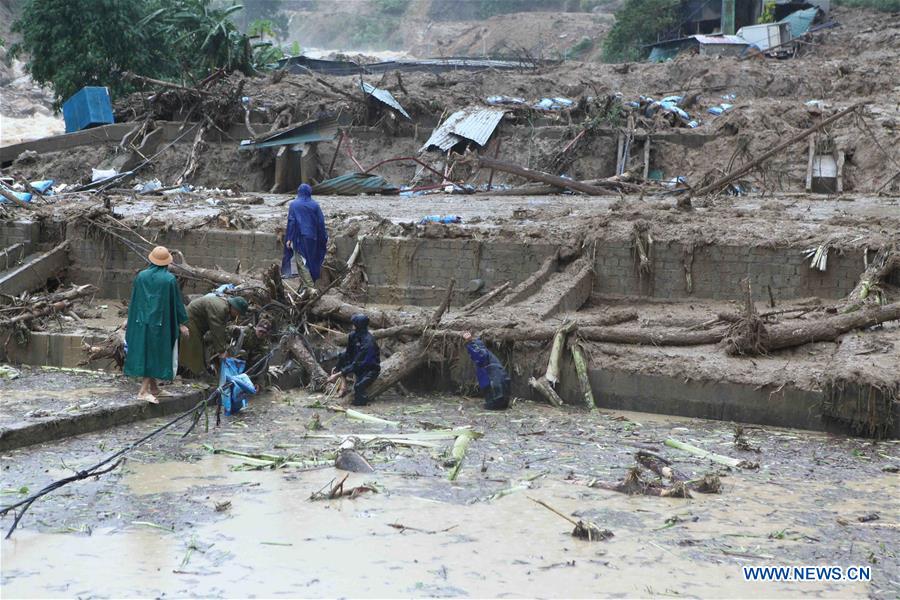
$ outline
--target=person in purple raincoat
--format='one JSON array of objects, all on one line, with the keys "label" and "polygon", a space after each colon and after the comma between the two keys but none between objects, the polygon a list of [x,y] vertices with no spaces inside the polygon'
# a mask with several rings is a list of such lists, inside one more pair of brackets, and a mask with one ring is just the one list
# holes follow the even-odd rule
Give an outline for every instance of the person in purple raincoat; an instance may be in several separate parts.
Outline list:
[{"label": "person in purple raincoat", "polygon": [[285,238],[285,248],[281,268],[283,277],[299,276],[304,287],[309,288],[311,293],[315,293],[315,281],[319,278],[327,249],[328,237],[323,213],[318,203],[311,198],[312,188],[307,184],[303,184],[298,188],[297,198],[290,203]]}]

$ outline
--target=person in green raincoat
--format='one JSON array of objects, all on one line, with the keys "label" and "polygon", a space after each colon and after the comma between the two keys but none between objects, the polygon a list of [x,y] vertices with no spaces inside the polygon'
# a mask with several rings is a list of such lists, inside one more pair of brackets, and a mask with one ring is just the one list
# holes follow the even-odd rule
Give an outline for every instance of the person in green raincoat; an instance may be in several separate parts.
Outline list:
[{"label": "person in green raincoat", "polygon": [[170,253],[165,247],[157,246],[148,257],[151,265],[139,273],[134,281],[128,311],[126,338],[127,352],[124,367],[124,375],[143,378],[138,398],[153,403],[157,403],[157,396],[161,395],[156,379],[172,381],[176,373],[178,341],[189,335],[185,324],[188,319],[176,279],[166,268],[173,261]]},{"label": "person in green raincoat", "polygon": [[[179,364],[196,376],[205,374],[207,370],[207,358],[225,358],[228,340],[226,326],[228,322],[247,312],[248,304],[246,300],[240,297],[231,297],[227,299],[211,294],[207,294],[190,302],[187,308],[189,337],[183,338],[179,348]],[[204,345],[204,338],[208,333],[208,342]]]}]

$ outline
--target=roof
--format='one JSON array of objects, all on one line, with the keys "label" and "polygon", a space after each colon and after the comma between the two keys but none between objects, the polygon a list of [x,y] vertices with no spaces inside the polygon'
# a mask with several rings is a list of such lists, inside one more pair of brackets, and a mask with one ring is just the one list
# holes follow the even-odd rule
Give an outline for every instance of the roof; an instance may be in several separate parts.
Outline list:
[{"label": "roof", "polygon": [[286,68],[289,72],[304,73],[311,71],[341,76],[364,74],[378,74],[390,71],[403,71],[407,72],[424,71],[436,73],[454,70],[511,69],[534,69],[537,65],[535,61],[506,60],[494,59],[459,57],[455,58],[403,59],[367,64],[359,64],[349,61],[316,59],[301,55],[284,58],[276,62],[277,68]]},{"label": "roof", "polygon": [[240,149],[259,148],[302,144],[323,141],[331,141],[336,137],[338,129],[336,116],[329,118],[311,121],[301,125],[289,127],[270,134],[258,140],[243,140],[240,145]]},{"label": "roof", "polygon": [[483,147],[493,133],[503,116],[509,110],[502,108],[469,107],[452,114],[438,127],[433,131],[427,142],[423,145],[422,150],[426,150],[432,147],[437,147],[445,152],[464,139],[470,140]]},{"label": "roof", "polygon": [[348,195],[371,194],[394,194],[399,192],[399,188],[387,182],[383,177],[368,173],[351,172],[322,182],[313,186],[313,193],[320,195]]},{"label": "roof", "polygon": [[360,81],[360,86],[362,90],[398,112],[408,119],[412,120],[410,116],[402,107],[389,91],[382,89],[376,87],[363,81]]},{"label": "roof", "polygon": [[699,35],[694,35],[693,38],[701,44],[706,45],[714,44],[723,45],[748,45],[748,42],[744,39],[736,35],[723,35],[719,36]]}]

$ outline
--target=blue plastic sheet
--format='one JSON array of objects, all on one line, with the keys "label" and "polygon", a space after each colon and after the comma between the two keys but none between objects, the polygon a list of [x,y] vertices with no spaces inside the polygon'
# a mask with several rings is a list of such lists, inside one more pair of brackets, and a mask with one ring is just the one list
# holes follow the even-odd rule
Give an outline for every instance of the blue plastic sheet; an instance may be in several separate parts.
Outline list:
[{"label": "blue plastic sheet", "polygon": [[[236,414],[248,405],[247,395],[256,394],[256,389],[244,371],[246,365],[245,361],[234,358],[226,358],[221,361],[219,385],[221,392],[221,402],[226,416]],[[225,387],[225,384],[230,382],[234,385]]]},{"label": "blue plastic sheet", "polygon": [[420,226],[428,222],[432,222],[448,224],[462,223],[462,217],[455,215],[448,215],[444,216],[438,215],[430,215],[422,218],[419,222]]},{"label": "blue plastic sheet", "polygon": [[[31,202],[32,198],[32,194],[27,192],[17,192],[4,187],[5,190],[13,195],[23,202]],[[4,198],[0,197],[0,203],[5,203],[8,201]]]}]

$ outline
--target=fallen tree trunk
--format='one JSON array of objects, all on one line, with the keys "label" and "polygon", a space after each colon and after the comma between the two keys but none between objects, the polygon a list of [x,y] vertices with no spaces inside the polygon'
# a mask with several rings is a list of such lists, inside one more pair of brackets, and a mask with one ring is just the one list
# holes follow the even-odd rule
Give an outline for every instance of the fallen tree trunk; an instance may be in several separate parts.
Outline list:
[{"label": "fallen tree trunk", "polygon": [[748,173],[773,156],[792,145],[801,141],[813,133],[855,111],[862,106],[870,102],[864,101],[856,103],[809,128],[799,134],[776,146],[761,156],[735,171],[717,180],[710,184],[692,192],[692,196],[699,196],[718,191],[726,185],[738,179]]},{"label": "fallen tree trunk", "polygon": [[387,312],[376,309],[368,309],[347,303],[335,295],[327,294],[320,297],[310,308],[310,314],[320,318],[329,318],[350,324],[353,315],[361,313],[368,315],[371,327],[384,328],[394,325],[392,316]]},{"label": "fallen tree trunk", "polygon": [[422,326],[423,334],[418,340],[407,343],[385,361],[382,365],[381,373],[368,391],[369,398],[373,398],[379,395],[414,372],[420,365],[424,363],[427,355],[427,344],[430,336],[423,335],[426,329],[432,329],[438,325],[444,313],[449,306],[455,281],[451,279],[443,301],[431,316],[426,324]]},{"label": "fallen tree trunk", "polygon": [[840,336],[853,330],[865,328],[889,321],[900,320],[900,302],[891,304],[864,309],[856,312],[816,320],[810,323],[802,325],[787,324],[768,328],[769,339],[766,348],[770,351],[821,341],[832,341]]},{"label": "fallen tree trunk", "polygon": [[549,383],[544,377],[538,378],[531,377],[528,382],[530,386],[549,402],[551,405],[559,407],[563,406],[563,401]]},{"label": "fallen tree trunk", "polygon": [[[565,190],[563,188],[553,185],[537,183],[533,183],[502,190],[492,190],[488,192],[477,192],[477,194],[489,194],[493,196],[535,196],[559,194]],[[624,180],[630,175],[626,173],[622,175],[613,176],[608,178],[584,180],[580,183],[600,187],[608,187],[607,195],[611,191],[621,191],[638,193],[644,190],[644,187]]]},{"label": "fallen tree trunk", "polygon": [[[463,331],[484,332],[480,337],[499,342],[546,341],[551,340],[558,329],[552,326],[528,324],[513,322],[502,322],[494,319],[468,318],[461,316],[443,325],[441,329],[432,332],[433,337],[454,337],[460,335]],[[609,326],[635,320],[639,317],[633,309],[619,312],[576,318],[573,323],[579,327],[598,327]],[[421,335],[426,328],[420,324],[403,324],[371,331],[374,337],[380,339]],[[334,343],[344,346],[347,342],[347,334],[334,337]]]},{"label": "fallen tree trunk", "polygon": [[582,182],[544,173],[523,167],[507,162],[483,156],[472,155],[472,162],[479,168],[486,168],[505,172],[534,181],[545,183],[559,188],[563,188],[593,196],[609,195],[609,190]]},{"label": "fallen tree trunk", "polygon": [[328,375],[308,349],[300,336],[291,336],[285,340],[285,346],[294,358],[303,368],[309,377],[309,385],[312,390],[321,390],[326,382]]},{"label": "fallen tree trunk", "polygon": [[212,92],[184,86],[170,82],[139,75],[126,71],[121,74],[124,79],[161,87],[167,88],[200,95],[210,96],[214,95]]},{"label": "fallen tree trunk", "polygon": [[170,270],[177,274],[182,273],[192,278],[201,279],[220,284],[247,285],[254,285],[262,287],[262,282],[251,280],[242,276],[218,270],[192,266],[188,264],[182,252],[178,250],[171,250],[172,255],[179,257],[181,262],[170,264]]}]

